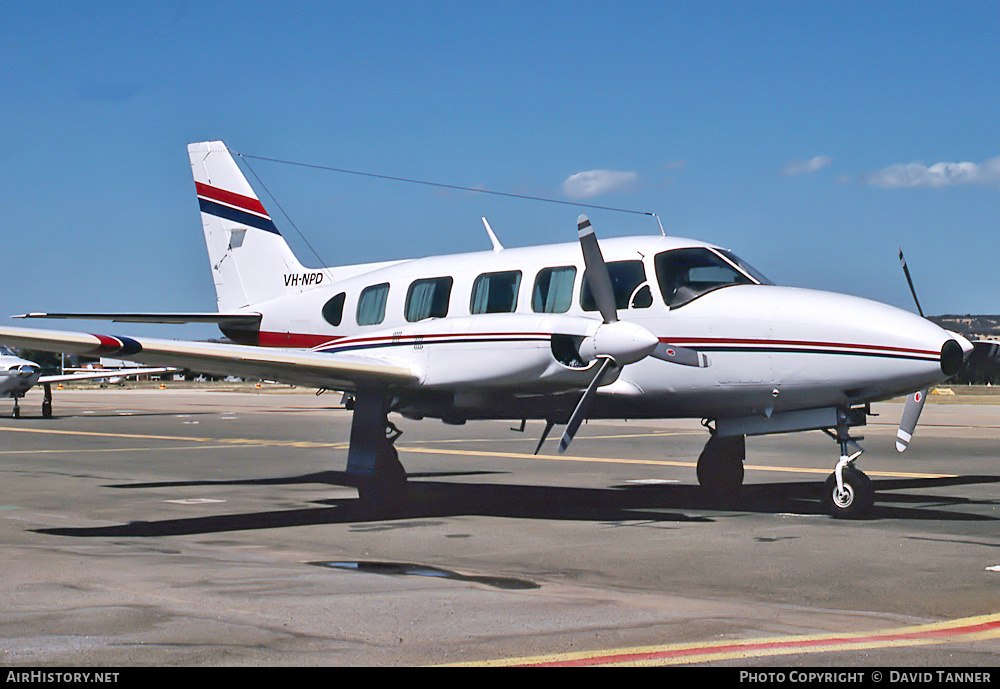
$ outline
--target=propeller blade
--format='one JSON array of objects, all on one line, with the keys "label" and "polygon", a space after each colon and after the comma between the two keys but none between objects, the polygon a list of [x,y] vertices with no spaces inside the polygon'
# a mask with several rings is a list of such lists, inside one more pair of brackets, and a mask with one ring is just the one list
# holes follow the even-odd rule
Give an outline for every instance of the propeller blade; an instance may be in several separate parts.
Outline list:
[{"label": "propeller blade", "polygon": [[589,287],[605,323],[618,322],[616,301],[610,276],[595,234],[589,219],[584,215],[579,215],[578,220],[578,232],[586,268],[585,272]]},{"label": "propeller blade", "polygon": [[923,312],[916,294],[914,286],[902,251],[898,246],[899,257],[903,270],[918,311],[919,315],[924,316]]},{"label": "propeller blade", "polygon": [[922,390],[909,395],[906,400],[899,428],[896,437],[896,450],[901,453],[906,450],[914,432],[921,412],[923,407],[928,390]]},{"label": "propeller blade", "polygon": [[709,367],[709,362],[706,355],[695,350],[664,343],[660,343],[650,355],[658,359],[672,363],[695,367]]},{"label": "propeller blade", "polygon": [[578,403],[567,425],[559,444],[559,454],[564,453],[573,439],[582,422],[586,417],[590,402],[606,371],[615,366],[615,362],[609,358],[604,358],[598,371]]},{"label": "propeller blade", "polygon": [[554,426],[556,422],[547,418],[545,428],[539,441],[534,452],[535,455],[537,455],[541,449],[549,433]]}]

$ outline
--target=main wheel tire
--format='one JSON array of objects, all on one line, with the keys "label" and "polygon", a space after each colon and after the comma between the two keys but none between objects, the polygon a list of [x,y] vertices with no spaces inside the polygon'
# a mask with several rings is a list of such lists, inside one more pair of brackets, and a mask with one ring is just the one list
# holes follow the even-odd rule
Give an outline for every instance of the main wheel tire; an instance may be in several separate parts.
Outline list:
[{"label": "main wheel tire", "polygon": [[360,500],[368,510],[375,512],[386,512],[398,508],[405,502],[407,491],[407,478],[405,470],[398,458],[398,453],[394,447],[387,443],[385,448],[380,451],[380,456],[376,464],[374,475],[358,486]]},{"label": "main wheel tire", "polygon": [[699,456],[696,472],[699,483],[708,498],[714,503],[731,503],[737,500],[741,492],[744,476],[745,440],[744,436],[726,437],[712,436]]},{"label": "main wheel tire", "polygon": [[844,490],[839,490],[835,474],[831,474],[825,482],[823,492],[823,500],[825,509],[835,518],[848,519],[862,519],[870,516],[874,503],[875,492],[870,479],[861,471],[851,466],[845,466],[842,475]]}]

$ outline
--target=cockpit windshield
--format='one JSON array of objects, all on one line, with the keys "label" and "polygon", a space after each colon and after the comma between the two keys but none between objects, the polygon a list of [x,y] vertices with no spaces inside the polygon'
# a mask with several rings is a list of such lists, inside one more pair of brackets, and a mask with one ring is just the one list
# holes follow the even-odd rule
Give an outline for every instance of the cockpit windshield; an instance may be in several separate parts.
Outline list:
[{"label": "cockpit windshield", "polygon": [[663,300],[670,308],[677,308],[706,293],[727,286],[743,284],[773,284],[770,280],[728,251],[703,248],[686,248],[659,253],[654,260],[657,280]]},{"label": "cockpit windshield", "polygon": [[6,346],[0,344],[0,356],[16,356],[16,354]]}]

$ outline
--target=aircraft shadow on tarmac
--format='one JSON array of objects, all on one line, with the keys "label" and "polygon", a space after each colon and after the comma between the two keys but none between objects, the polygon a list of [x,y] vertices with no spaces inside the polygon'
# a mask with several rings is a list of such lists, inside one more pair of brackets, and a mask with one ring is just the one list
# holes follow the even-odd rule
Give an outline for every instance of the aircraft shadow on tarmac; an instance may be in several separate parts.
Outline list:
[{"label": "aircraft shadow on tarmac", "polygon": [[[741,496],[727,504],[713,503],[696,484],[631,484],[601,488],[585,488],[479,483],[435,480],[447,477],[485,475],[498,472],[411,473],[407,498],[401,505],[374,510],[354,498],[335,498],[318,502],[316,507],[135,522],[115,526],[46,528],[35,530],[44,534],[80,537],[153,537],[334,524],[345,524],[456,516],[486,516],[506,518],[582,521],[601,523],[629,522],[674,523],[713,522],[719,517],[739,517],[740,513],[820,515],[824,512],[819,500],[822,482],[761,483],[745,485]],[[938,493],[928,493],[929,489],[1000,482],[1000,476],[970,476],[922,479],[886,479],[874,481],[878,496],[872,519],[970,521],[996,521],[996,517],[959,511],[954,508],[996,504],[995,500],[975,501]],[[257,479],[119,484],[108,487],[133,490],[203,486],[255,486],[315,483],[351,487],[352,482],[345,472],[329,471],[298,476]],[[889,492],[920,489],[920,494]],[[705,516],[705,512],[715,512],[715,517]]]}]

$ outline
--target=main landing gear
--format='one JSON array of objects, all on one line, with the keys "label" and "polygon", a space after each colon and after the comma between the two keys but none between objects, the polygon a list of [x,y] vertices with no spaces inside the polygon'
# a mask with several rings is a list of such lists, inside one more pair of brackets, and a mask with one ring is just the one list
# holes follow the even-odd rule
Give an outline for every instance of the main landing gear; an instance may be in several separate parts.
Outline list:
[{"label": "main landing gear", "polygon": [[394,443],[402,433],[387,419],[392,397],[383,392],[359,391],[354,395],[352,424],[348,457],[347,473],[357,487],[361,502],[369,509],[383,511],[400,505],[405,498],[407,486],[406,472],[399,460]]},{"label": "main landing gear", "polygon": [[[871,480],[855,466],[855,460],[863,453],[857,442],[863,437],[851,437],[850,432],[852,427],[864,425],[869,411],[866,406],[847,409],[835,409],[820,410],[815,417],[809,411],[809,419],[820,419],[830,426],[836,424],[834,430],[809,420],[791,423],[780,431],[822,430],[836,440],[840,448],[840,458],[833,472],[825,482],[821,496],[824,509],[834,518],[859,519],[868,517],[874,505],[875,492]],[[712,504],[732,504],[739,497],[744,476],[745,435],[729,429],[737,428],[745,433],[758,434],[769,432],[762,426],[752,426],[753,421],[741,422],[738,427],[729,424],[725,436],[707,425],[711,435],[698,459],[697,475],[700,486]]]},{"label": "main landing gear", "polygon": [[709,500],[714,504],[730,504],[738,498],[741,491],[744,477],[745,443],[745,436],[720,436],[713,432],[698,459],[696,472],[699,483]]},{"label": "main landing gear", "polygon": [[[51,384],[43,383],[44,396],[41,408],[43,418],[52,418],[52,397]],[[14,394],[13,401],[12,418],[20,418],[21,414],[19,403],[20,396]]]}]

